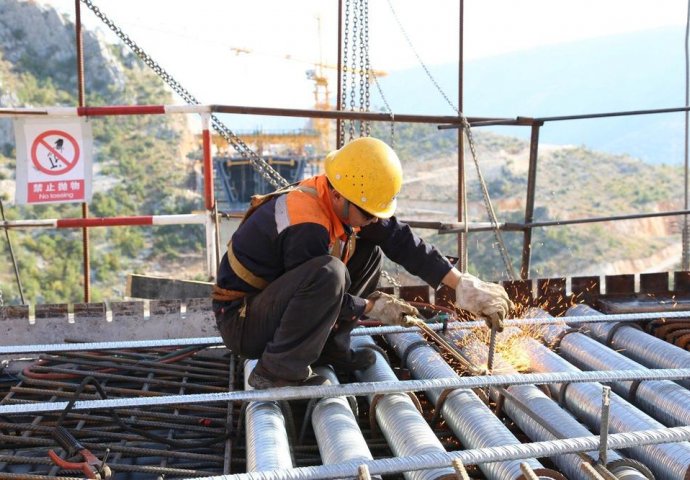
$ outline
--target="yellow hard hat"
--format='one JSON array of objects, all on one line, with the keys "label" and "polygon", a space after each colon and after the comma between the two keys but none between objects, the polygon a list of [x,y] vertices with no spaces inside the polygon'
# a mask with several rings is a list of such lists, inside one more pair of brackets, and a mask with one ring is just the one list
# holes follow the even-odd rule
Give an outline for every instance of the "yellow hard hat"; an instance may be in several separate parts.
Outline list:
[{"label": "yellow hard hat", "polygon": [[371,137],[363,137],[354,140],[335,151],[329,153],[325,162],[325,169],[327,177],[335,189],[349,201],[371,214],[380,218],[389,218],[394,214],[397,203],[396,198],[402,186],[402,168],[399,160],[392,148],[382,141]]}]

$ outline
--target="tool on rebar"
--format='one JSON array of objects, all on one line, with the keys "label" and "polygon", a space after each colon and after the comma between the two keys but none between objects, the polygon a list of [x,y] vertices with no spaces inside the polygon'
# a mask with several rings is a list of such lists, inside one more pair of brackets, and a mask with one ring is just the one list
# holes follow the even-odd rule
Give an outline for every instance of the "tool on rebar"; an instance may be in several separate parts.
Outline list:
[{"label": "tool on rebar", "polygon": [[70,470],[79,470],[83,472],[88,479],[103,480],[109,480],[112,475],[111,469],[106,465],[105,460],[101,461],[77,440],[68,430],[61,426],[57,426],[52,433],[53,437],[65,451],[68,458],[73,456],[78,453],[85,460],[82,462],[71,462],[62,458],[51,449],[48,453],[51,459],[59,468]]}]

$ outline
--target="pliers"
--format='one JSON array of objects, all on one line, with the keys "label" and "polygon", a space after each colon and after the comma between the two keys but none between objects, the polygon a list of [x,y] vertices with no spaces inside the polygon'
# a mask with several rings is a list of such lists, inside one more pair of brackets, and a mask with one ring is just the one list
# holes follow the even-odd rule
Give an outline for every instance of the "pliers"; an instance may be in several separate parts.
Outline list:
[{"label": "pliers", "polygon": [[52,450],[47,453],[52,460],[58,467],[68,470],[80,470],[85,474],[87,479],[104,480],[110,480],[112,473],[110,468],[105,464],[105,460],[101,461],[96,457],[75,438],[68,430],[60,425],[53,430],[52,435],[55,440],[59,443],[69,457],[73,456],[77,453],[81,455],[84,460],[83,462],[70,462],[63,459]]}]

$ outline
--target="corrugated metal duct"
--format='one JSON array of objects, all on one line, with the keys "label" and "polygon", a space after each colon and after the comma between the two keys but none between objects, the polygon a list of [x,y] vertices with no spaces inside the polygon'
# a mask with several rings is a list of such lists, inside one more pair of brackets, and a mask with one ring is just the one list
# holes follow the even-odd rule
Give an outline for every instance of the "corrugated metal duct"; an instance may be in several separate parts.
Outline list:
[{"label": "corrugated metal duct", "polygon": [[[447,423],[466,448],[478,448],[492,446],[521,444],[519,440],[513,435],[474,392],[468,389],[456,389],[446,397],[441,411]],[[457,376],[456,372],[447,364],[435,349],[428,345],[422,345],[424,338],[416,333],[386,335],[386,339],[393,347],[399,356],[406,359],[406,365],[415,378],[425,379],[434,378],[445,378]],[[478,466],[490,480],[510,480],[522,477],[519,460],[484,464]],[[442,392],[436,390],[426,391],[427,395],[436,405]],[[533,470],[544,468],[537,460],[531,459],[526,461]],[[416,346],[410,350],[411,345]]]},{"label": "corrugated metal duct", "polygon": [[[589,323],[585,325],[590,329],[589,335],[602,343],[611,345],[611,347],[637,362],[650,368],[690,368],[690,352],[649,334],[632,325],[619,322],[609,323]],[[568,311],[568,315],[575,315],[582,311],[587,311],[591,313],[600,313],[584,305],[572,306]],[[678,382],[690,389],[690,379]]]},{"label": "corrugated metal duct", "polygon": [[[367,396],[371,406],[375,403],[375,417],[379,427],[394,454],[398,456],[405,456],[446,452],[441,443],[407,394],[403,393],[394,393],[378,397],[371,395]],[[377,357],[376,363],[365,370],[355,372],[357,380],[362,382],[393,381],[398,380],[382,354],[374,350]],[[456,478],[454,470],[451,467],[409,471],[404,473],[405,478],[409,480],[428,480]],[[365,348],[375,344],[370,336],[358,336],[352,338],[352,348]],[[420,469],[425,465],[419,465]]]},{"label": "corrugated metal duct", "polygon": [[[640,382],[617,382],[612,384],[613,390],[620,395],[633,403],[652,416],[668,426],[677,426],[690,425],[690,391],[675,382],[667,380],[649,380]],[[582,333],[574,332],[565,334],[567,329],[563,326],[555,326],[545,331],[544,340],[548,343],[554,342],[560,335],[559,353],[578,367],[588,370],[636,370],[646,368],[640,364],[607,347]],[[593,309],[584,305],[580,308],[568,310],[568,316],[589,315],[598,313]]]},{"label": "corrugated metal duct", "polygon": [[[685,479],[690,475],[690,442],[682,442],[675,444],[660,444],[626,449],[625,453],[645,464],[659,480],[670,479],[678,480]],[[565,407],[591,428],[599,429],[603,386],[599,383],[549,384],[550,392],[554,398],[561,398]],[[610,432],[620,432],[663,428],[662,424],[645,414],[616,394],[612,392],[609,417],[610,421]],[[531,338],[526,338],[519,343],[529,359],[532,370],[539,372],[575,372],[579,370],[536,340]],[[530,311],[530,316],[537,316],[538,312]],[[542,315],[549,315],[542,311]]]},{"label": "corrugated metal duct", "polygon": [[[325,465],[361,460],[372,460],[373,457],[363,436],[348,400],[344,397],[332,397],[319,400],[314,407],[311,417],[312,424],[322,460]],[[324,367],[316,367],[315,372],[329,379],[332,385],[340,383],[332,369]],[[375,476],[371,478],[382,478]]]},{"label": "corrugated metal duct", "polygon": [[[591,432],[535,385],[516,385],[505,388],[509,395],[504,398],[504,411],[532,441],[541,441],[590,436]],[[488,347],[475,337],[474,341],[463,340],[469,336],[475,336],[469,331],[453,331],[448,336],[454,340],[464,339],[458,344],[464,347],[459,349],[462,353],[475,359],[476,363],[486,364],[488,356]],[[591,476],[582,469],[583,459],[574,454],[556,456],[551,459],[569,479],[591,480]],[[646,476],[638,470],[622,462],[623,457],[614,451],[608,451],[607,456],[612,473],[619,479],[632,480],[647,480]],[[495,371],[505,374],[517,373],[513,367],[496,355]],[[505,338],[521,332],[517,327],[506,330],[501,336]],[[599,458],[599,451],[592,451],[586,453],[595,463]],[[492,387],[491,396],[496,402],[500,392]]]},{"label": "corrugated metal duct", "polygon": [[[292,460],[284,416],[277,402],[271,401],[263,401],[259,402],[250,402],[245,409],[246,453],[246,468],[247,472],[256,471],[263,471],[288,468],[293,468]],[[244,370],[244,382],[246,391],[253,389],[247,382],[248,377],[256,364],[256,360],[245,361]]]}]

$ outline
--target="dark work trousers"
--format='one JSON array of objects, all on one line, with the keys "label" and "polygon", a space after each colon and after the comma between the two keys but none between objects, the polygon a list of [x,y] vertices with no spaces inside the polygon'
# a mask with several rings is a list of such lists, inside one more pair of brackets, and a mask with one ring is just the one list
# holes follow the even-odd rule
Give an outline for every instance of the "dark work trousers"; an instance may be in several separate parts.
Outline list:
[{"label": "dark work trousers", "polygon": [[382,269],[382,253],[379,247],[365,241],[358,241],[354,254],[346,266],[338,258],[328,255],[314,258],[287,272],[272,282],[260,293],[246,297],[244,315],[241,308],[216,313],[217,324],[224,342],[231,351],[246,358],[258,358],[262,368],[280,379],[299,380],[306,378],[309,373],[309,366],[317,360],[323,351],[332,354],[347,354],[350,348],[350,332],[356,326],[358,318],[343,300],[346,292],[354,296],[365,297],[375,290]]}]

